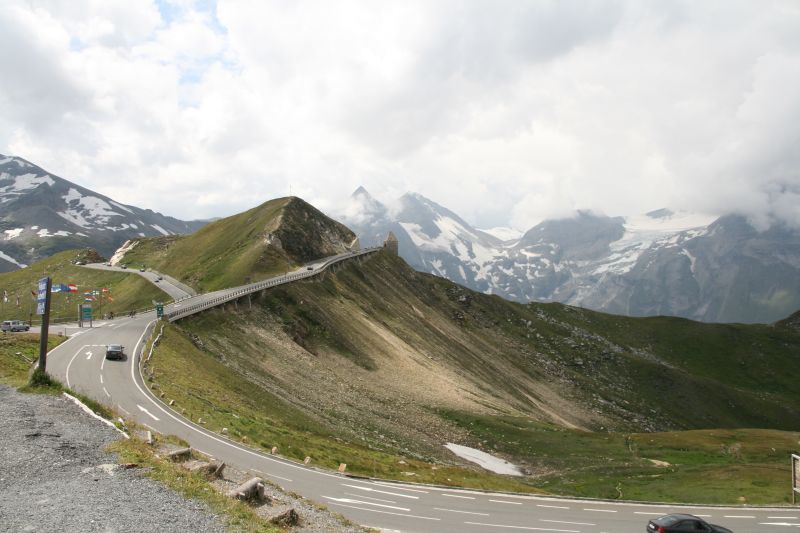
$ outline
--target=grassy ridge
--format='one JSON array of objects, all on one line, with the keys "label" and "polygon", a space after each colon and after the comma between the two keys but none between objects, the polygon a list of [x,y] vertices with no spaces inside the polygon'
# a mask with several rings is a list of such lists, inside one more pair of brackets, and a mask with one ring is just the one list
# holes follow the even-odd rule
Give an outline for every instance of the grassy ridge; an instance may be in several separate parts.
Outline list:
[{"label": "grassy ridge", "polygon": [[126,253],[123,262],[133,265],[147,265],[176,278],[203,292],[234,286],[275,276],[309,261],[344,251],[344,246],[354,239],[354,235],[344,226],[330,219],[299,198],[290,197],[272,200],[245,212],[210,223],[191,235],[179,237],[161,237],[139,240],[130,252]]},{"label": "grassy ridge", "polygon": [[539,423],[519,417],[481,417],[465,413],[443,412],[443,416],[469,430],[472,440],[483,448],[522,460],[535,477],[535,483],[543,489],[560,494],[611,499],[728,504],[742,503],[763,504],[789,503],[791,499],[787,486],[788,456],[800,446],[800,433],[757,429],[711,429],[676,432],[622,433],[582,432]]},{"label": "grassy ridge", "polygon": [[[152,306],[152,300],[165,301],[166,295],[151,283],[134,273],[121,273],[95,270],[74,265],[74,260],[78,252],[73,250],[60,253],[20,270],[8,273],[0,274],[0,291],[5,290],[9,293],[9,302],[4,303],[0,299],[0,316],[3,320],[14,319],[28,320],[33,313],[33,319],[38,321],[35,311],[36,303],[30,291],[36,291],[38,279],[45,276],[51,276],[54,283],[73,283],[78,285],[78,293],[52,293],[51,320],[55,321],[78,318],[78,304],[83,303],[83,292],[108,288],[114,301],[93,302],[93,310],[97,319],[101,314],[112,312],[120,314],[132,309],[139,309]],[[19,295],[20,305],[17,308],[15,295]]]}]

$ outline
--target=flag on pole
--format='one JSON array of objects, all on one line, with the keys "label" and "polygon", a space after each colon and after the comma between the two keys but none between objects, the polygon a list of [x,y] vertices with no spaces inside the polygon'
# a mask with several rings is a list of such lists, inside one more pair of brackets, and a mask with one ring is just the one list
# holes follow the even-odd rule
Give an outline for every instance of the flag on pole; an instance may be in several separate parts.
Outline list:
[{"label": "flag on pole", "polygon": [[3,293],[3,301],[4,303],[8,303],[9,300],[7,290],[4,290]]},{"label": "flag on pole", "polygon": [[77,285],[73,284],[69,284],[67,285],[68,289],[68,292],[78,292],[78,288]]}]

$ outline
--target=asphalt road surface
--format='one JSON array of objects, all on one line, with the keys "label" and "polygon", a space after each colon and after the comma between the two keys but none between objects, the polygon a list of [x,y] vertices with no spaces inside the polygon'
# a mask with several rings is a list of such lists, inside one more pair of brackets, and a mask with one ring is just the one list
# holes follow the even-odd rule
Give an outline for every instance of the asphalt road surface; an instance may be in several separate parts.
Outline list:
[{"label": "asphalt road surface", "polygon": [[[672,512],[689,512],[738,532],[759,533],[800,529],[800,509],[784,508],[715,507],[643,505],[480,492],[357,479],[313,468],[256,451],[203,428],[173,411],[146,389],[138,370],[139,353],[151,326],[157,326],[154,312],[95,323],[95,327],[82,329],[48,355],[48,371],[72,388],[116,409],[122,414],[162,434],[174,434],[188,441],[193,448],[238,468],[259,473],[285,488],[325,505],[360,524],[388,531],[444,532],[501,532],[524,531],[564,533],[642,533],[649,518]],[[184,300],[168,307],[167,311],[236,292],[231,289]],[[105,360],[105,345],[116,342],[125,346],[126,359],[121,361]]]}]

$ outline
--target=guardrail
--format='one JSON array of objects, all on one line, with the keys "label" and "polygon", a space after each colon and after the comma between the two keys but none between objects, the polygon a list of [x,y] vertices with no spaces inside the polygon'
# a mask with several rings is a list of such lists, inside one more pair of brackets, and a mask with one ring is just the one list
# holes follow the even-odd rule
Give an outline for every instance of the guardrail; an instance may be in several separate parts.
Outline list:
[{"label": "guardrail", "polygon": [[[164,313],[164,318],[172,322],[237,299],[252,293],[283,284],[315,276],[335,264],[351,259],[379,251],[383,247],[375,247],[333,256],[317,267],[312,270],[305,270],[272,278],[231,289],[220,291],[224,293],[214,298]],[[185,299],[190,300],[195,298],[202,299],[207,294]]]}]

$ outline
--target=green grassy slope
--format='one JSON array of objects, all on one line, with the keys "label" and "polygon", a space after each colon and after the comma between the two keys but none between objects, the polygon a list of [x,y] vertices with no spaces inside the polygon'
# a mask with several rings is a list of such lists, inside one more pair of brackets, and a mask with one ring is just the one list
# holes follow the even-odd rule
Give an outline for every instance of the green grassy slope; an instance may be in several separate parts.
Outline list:
[{"label": "green grassy slope", "polygon": [[[470,291],[443,279],[415,272],[399,259],[383,252],[314,279],[266,291],[252,303],[210,311],[170,327],[171,349],[159,349],[153,363],[155,385],[192,414],[264,446],[279,443],[284,453],[300,458],[310,450],[328,465],[340,461],[355,464],[357,471],[407,479],[503,487],[512,482],[483,474],[437,473],[455,460],[441,445],[453,441],[500,453],[529,470],[522,484],[562,493],[625,498],[735,502],[743,495],[749,501],[782,502],[786,453],[799,439],[792,431],[800,426],[800,390],[790,384],[800,381],[795,362],[800,350],[800,332],[789,326],[708,325],[667,318],[640,319],[611,316],[556,304],[516,304]],[[210,377],[196,381],[199,366]],[[742,429],[688,431],[722,427]],[[649,459],[670,463],[667,468]]]},{"label": "green grassy slope", "polygon": [[[36,291],[38,279],[47,275],[53,279],[53,283],[77,284],[79,293],[52,293],[51,321],[76,319],[78,314],[78,304],[83,303],[83,292],[108,288],[114,301],[103,300],[92,303],[95,317],[111,312],[118,314],[134,309],[152,307],[152,300],[166,301],[167,295],[135,273],[119,273],[88,269],[74,264],[75,259],[84,252],[73,250],[54,255],[23,269],[8,273],[0,274],[0,296],[5,289],[9,295],[9,302],[3,302],[0,298],[0,316],[3,320],[14,319],[28,320],[32,313],[35,322],[39,321],[35,314],[36,302],[30,291]],[[20,306],[16,306],[16,295],[19,295]]]},{"label": "green grassy slope", "polygon": [[306,262],[344,251],[355,237],[346,227],[332,220],[299,198],[290,197],[272,200],[240,214],[210,223],[191,235],[183,237],[160,237],[140,240],[125,256],[122,262],[136,266],[146,265],[177,278],[203,292],[242,284],[277,275]]}]

